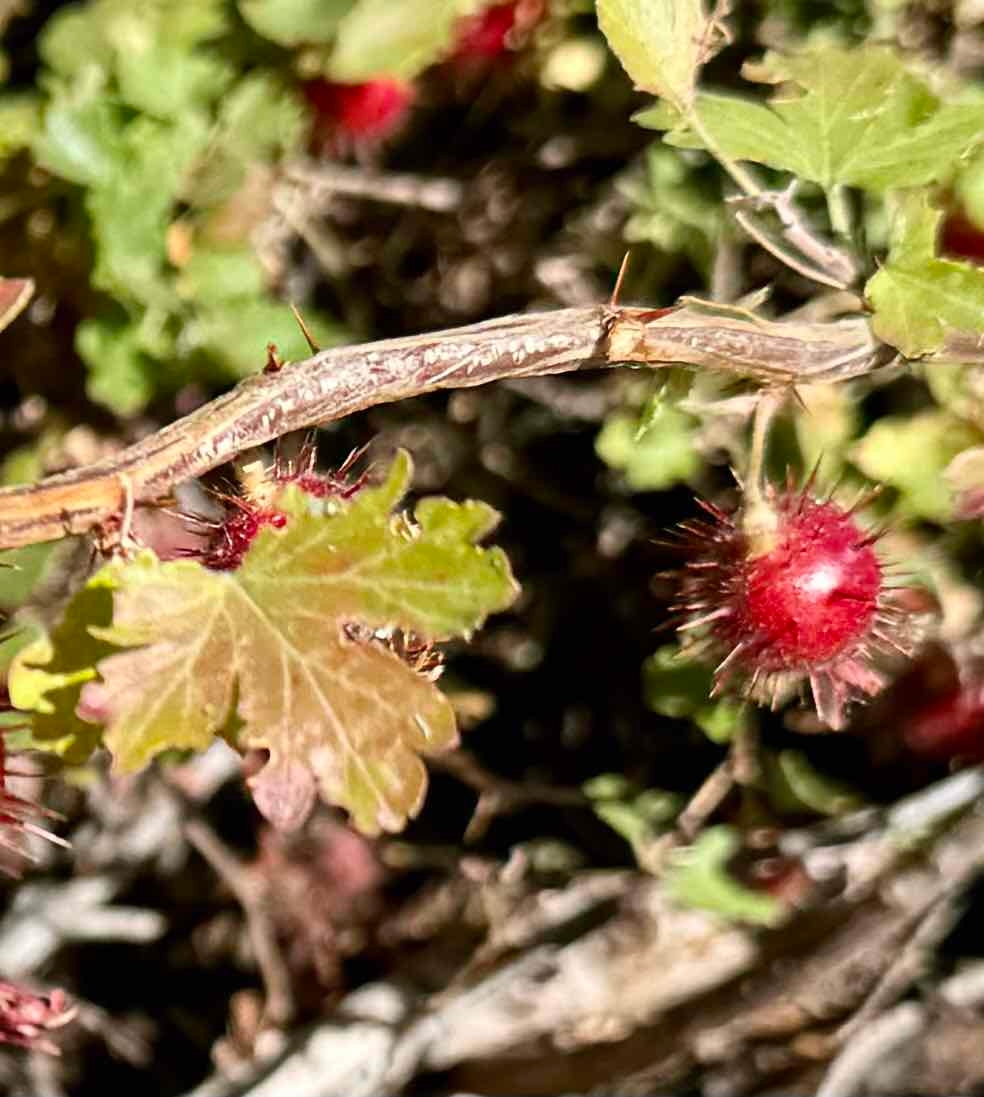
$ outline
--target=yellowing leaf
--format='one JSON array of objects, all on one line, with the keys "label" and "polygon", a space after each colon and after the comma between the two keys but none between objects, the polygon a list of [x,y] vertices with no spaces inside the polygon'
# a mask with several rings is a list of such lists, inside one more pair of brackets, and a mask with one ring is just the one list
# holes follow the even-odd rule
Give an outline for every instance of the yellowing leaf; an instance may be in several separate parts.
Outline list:
[{"label": "yellowing leaf", "polygon": [[664,98],[680,111],[686,110],[692,101],[698,70],[710,51],[713,22],[709,19],[703,0],[598,0],[597,6],[599,26],[636,87]]},{"label": "yellowing leaf", "polygon": [[102,728],[79,718],[76,711],[83,685],[96,677],[95,664],[113,649],[110,645],[94,637],[89,629],[109,625],[112,613],[111,599],[106,589],[88,586],[72,599],[60,623],[49,636],[40,635],[17,653],[8,672],[8,688],[12,702],[19,709],[33,714],[30,723],[30,746],[57,754],[73,764],[82,764],[102,741]]},{"label": "yellowing leaf", "polygon": [[905,196],[898,204],[893,230],[893,241],[887,262],[867,283],[865,293],[874,310],[873,327],[878,336],[912,359],[930,353],[943,347],[948,330],[984,334],[984,269],[971,264],[937,257],[934,250],[941,213],[929,206],[928,196],[922,192],[914,192]]},{"label": "yellowing leaf", "polygon": [[100,660],[101,681],[86,685],[79,711],[106,724],[105,742],[120,770],[135,770],[169,747],[204,748],[220,733],[232,737],[239,747],[268,749],[270,760],[252,783],[258,806],[280,826],[297,825],[306,815],[317,793],[350,811],[354,824],[367,833],[399,829],[422,805],[427,775],[419,754],[445,751],[458,741],[452,706],[436,686],[372,637],[374,631],[401,629],[431,641],[469,634],[491,613],[511,604],[517,589],[503,552],[475,544],[496,523],[496,513],[482,503],[427,499],[417,505],[415,520],[393,512],[409,485],[411,466],[407,454],[398,455],[383,485],[362,489],[352,500],[314,499],[290,487],[274,503],[288,517],[285,529],[261,531],[236,571],[212,571],[192,561],[161,562],[150,552],[108,566],[91,583],[114,591],[113,625],[91,630],[100,639],[127,649]]}]

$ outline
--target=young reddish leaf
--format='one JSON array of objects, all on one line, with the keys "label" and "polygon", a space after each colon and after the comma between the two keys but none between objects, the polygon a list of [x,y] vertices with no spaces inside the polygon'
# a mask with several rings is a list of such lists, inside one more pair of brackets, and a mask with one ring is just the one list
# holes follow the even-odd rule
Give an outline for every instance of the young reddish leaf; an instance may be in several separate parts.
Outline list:
[{"label": "young reddish leaf", "polygon": [[475,544],[495,525],[496,513],[482,503],[427,499],[418,504],[414,520],[393,512],[410,483],[410,457],[399,454],[383,485],[363,489],[349,500],[310,497],[295,487],[282,488],[275,505],[288,518],[283,528],[263,527],[236,570],[215,571],[190,561],[160,562],[150,551],[110,565],[91,582],[114,590],[113,626],[92,630],[99,638],[129,649],[99,661],[100,682],[90,682],[83,690],[79,714],[106,724],[105,740],[119,770],[134,770],[168,747],[203,748],[219,733],[233,738],[241,749],[268,749],[270,760],[252,782],[258,806],[279,825],[297,825],[307,814],[316,793],[350,811],[356,826],[367,833],[398,830],[422,805],[427,776],[419,755],[453,748],[458,736],[451,706],[434,684],[370,636],[371,630],[407,630],[430,642],[470,634],[490,613],[508,607],[518,591],[503,552]]}]

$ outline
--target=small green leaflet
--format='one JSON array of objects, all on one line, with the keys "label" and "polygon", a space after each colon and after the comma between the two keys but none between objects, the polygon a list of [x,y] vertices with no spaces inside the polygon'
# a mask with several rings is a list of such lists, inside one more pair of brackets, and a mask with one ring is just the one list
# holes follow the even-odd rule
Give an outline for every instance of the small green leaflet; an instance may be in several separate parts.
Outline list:
[{"label": "small green leaflet", "polygon": [[[369,630],[403,629],[431,642],[469,635],[491,613],[509,607],[518,590],[503,551],[476,544],[496,525],[497,514],[483,503],[424,499],[413,516],[394,512],[410,484],[411,459],[401,452],[380,487],[366,487],[349,501],[315,499],[289,487],[274,502],[289,518],[285,529],[261,531],[237,571],[216,572],[190,561],[161,562],[149,551],[102,569],[81,597],[109,589],[113,595],[113,625],[88,629],[98,640],[124,649],[98,659],[100,679],[84,686],[78,714],[105,725],[104,740],[119,771],[136,770],[169,748],[206,748],[216,735],[227,735],[240,749],[267,748],[271,759],[251,783],[258,806],[276,823],[289,828],[303,821],[317,793],[350,811],[354,824],[367,834],[398,830],[422,805],[427,775],[419,754],[442,752],[457,744],[457,731],[451,705],[436,686],[381,644],[361,637]],[[62,682],[38,683],[38,671],[23,658],[11,677],[13,692],[30,672],[33,693],[56,700]],[[53,667],[59,664],[55,634]]]},{"label": "small green leaflet", "polygon": [[902,196],[897,205],[890,252],[886,264],[867,282],[865,296],[874,310],[873,327],[876,334],[910,359],[941,349],[949,330],[977,334],[984,332],[984,269],[971,264],[937,257],[935,247],[941,213],[930,206],[926,192],[913,192]]},{"label": "small green leaflet", "polygon": [[744,887],[730,876],[727,869],[728,863],[740,848],[740,838],[730,826],[716,826],[707,830],[699,836],[694,845],[675,853],[664,875],[664,881],[668,894],[681,906],[703,909],[716,914],[728,922],[743,922],[756,925],[773,926],[782,920],[784,913],[783,905],[772,896]]},{"label": "small green leaflet", "polygon": [[[921,80],[909,72],[895,52],[886,47],[845,48],[826,44],[788,57],[770,53],[759,66],[746,67],[746,75],[782,85],[768,105],[737,97],[715,94],[699,94],[694,110],[714,150],[736,160],[749,160],[788,172],[829,189],[841,183],[877,192],[926,184],[951,176],[960,157],[984,138],[981,102],[939,103]],[[665,140],[681,147],[703,147],[704,141],[687,120],[660,105],[635,116],[640,124],[670,131]]]},{"label": "small green leaflet", "polygon": [[631,414],[619,412],[608,417],[596,440],[596,452],[605,463],[623,473],[629,486],[636,491],[663,490],[676,484],[694,479],[702,465],[696,448],[694,436],[697,424],[693,418],[670,404],[661,404],[651,415],[644,431],[640,433],[640,422]]},{"label": "small green leaflet", "polygon": [[713,21],[708,17],[703,0],[597,0],[598,23],[603,33],[637,88],[659,96],[673,105],[678,111],[685,112],[692,103],[698,70],[713,50],[712,44],[718,37]]},{"label": "small green leaflet", "polygon": [[642,687],[647,706],[655,712],[673,718],[691,718],[713,742],[730,742],[753,726],[754,717],[747,702],[730,698],[709,699],[713,689],[713,675],[711,667],[694,659],[674,644],[658,648],[642,665]]}]

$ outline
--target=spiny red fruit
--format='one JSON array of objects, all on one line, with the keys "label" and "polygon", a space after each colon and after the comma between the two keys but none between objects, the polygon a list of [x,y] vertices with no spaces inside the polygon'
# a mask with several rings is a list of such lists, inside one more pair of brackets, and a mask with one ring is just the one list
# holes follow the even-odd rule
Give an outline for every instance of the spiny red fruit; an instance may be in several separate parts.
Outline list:
[{"label": "spiny red fruit", "polygon": [[[321,499],[329,497],[348,499],[358,492],[365,482],[365,475],[349,478],[348,473],[364,453],[362,449],[354,450],[334,474],[316,472],[317,453],[312,443],[302,447],[294,458],[286,459],[279,451],[271,467],[256,474],[255,467],[248,470],[256,482],[240,497],[227,497],[225,501],[229,512],[225,520],[213,526],[206,549],[198,558],[207,568],[219,571],[235,570],[240,566],[247,551],[263,528],[282,530],[287,526],[289,516],[275,506],[277,493],[283,488],[293,485],[312,497]],[[191,522],[199,521],[189,516]]]},{"label": "spiny red fruit", "polygon": [[675,604],[680,629],[703,631],[701,646],[723,657],[715,673],[716,693],[738,678],[750,698],[775,704],[786,686],[801,679],[809,679],[820,718],[831,727],[843,727],[847,702],[859,694],[876,694],[884,682],[870,663],[876,651],[901,646],[890,634],[901,614],[887,598],[882,565],[874,549],[875,538],[859,526],[852,511],[788,485],[784,490],[766,489],[768,521],[762,528],[751,526],[745,513],[732,517],[711,504],[702,504],[714,520],[684,523],[682,528],[690,555],[683,569],[680,599]]},{"label": "spiny red fruit", "polygon": [[386,77],[357,84],[336,83],[322,79],[307,81],[303,86],[303,92],[315,115],[315,141],[330,151],[341,152],[353,148],[366,147],[383,141],[397,132],[407,119],[416,97],[415,87],[407,82]]}]

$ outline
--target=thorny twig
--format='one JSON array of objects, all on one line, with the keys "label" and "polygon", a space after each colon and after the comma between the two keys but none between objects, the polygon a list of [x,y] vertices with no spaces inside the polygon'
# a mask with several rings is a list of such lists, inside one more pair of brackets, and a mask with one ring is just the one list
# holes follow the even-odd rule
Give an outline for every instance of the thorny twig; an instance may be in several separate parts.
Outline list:
[{"label": "thorny twig", "polygon": [[[874,336],[866,317],[856,316],[821,324],[767,320],[743,309],[686,298],[667,310],[597,306],[509,316],[450,330],[322,351],[307,360],[249,378],[230,392],[123,451],[87,467],[54,476],[37,484],[0,491],[0,548],[10,548],[85,532],[120,517],[129,483],[136,504],[165,497],[174,486],[287,433],[331,422],[366,408],[439,390],[630,363],[655,367],[676,365],[719,370],[732,377],[779,385],[821,381],[842,381],[865,374],[893,356]],[[953,340],[939,354],[979,362],[984,356],[984,347],[977,342]]]}]

